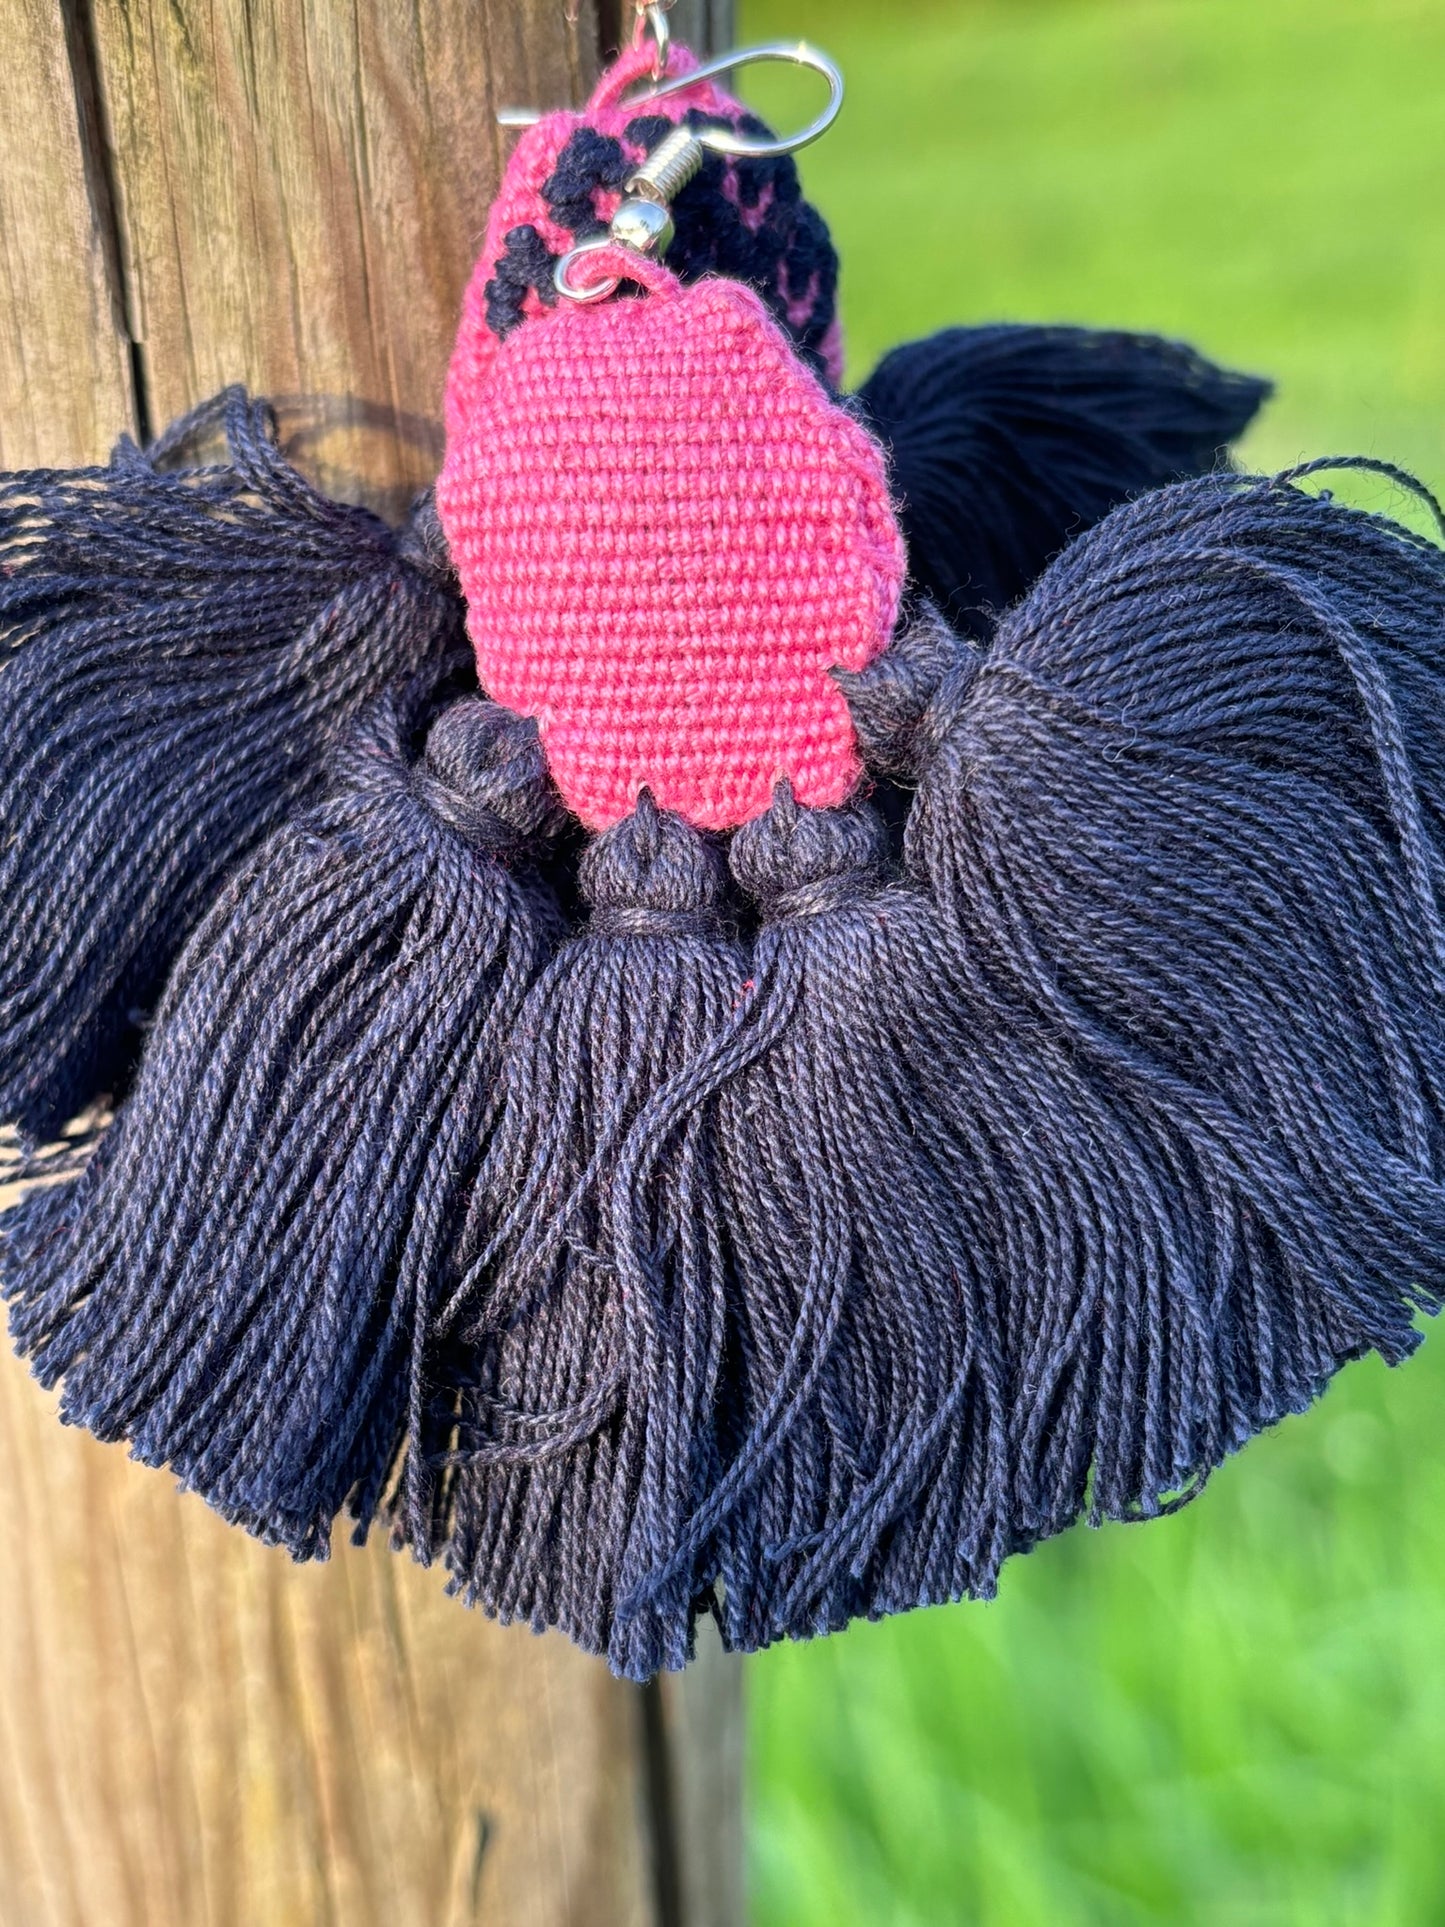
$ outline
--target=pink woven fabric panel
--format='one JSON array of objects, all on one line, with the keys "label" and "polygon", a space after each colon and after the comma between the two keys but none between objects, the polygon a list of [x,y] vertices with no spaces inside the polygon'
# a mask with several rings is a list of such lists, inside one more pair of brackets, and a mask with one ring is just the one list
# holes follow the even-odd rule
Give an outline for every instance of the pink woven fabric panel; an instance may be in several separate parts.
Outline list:
[{"label": "pink woven fabric panel", "polygon": [[[619,139],[634,164],[645,158],[643,148],[624,139],[624,130],[639,113],[655,114],[677,123],[692,109],[735,123],[744,114],[743,105],[725,91],[708,81],[645,105],[624,104],[624,97],[646,79],[650,71],[651,49],[626,51],[600,79],[583,111],[564,110],[549,113],[521,136],[508,162],[497,198],[491,208],[481,251],[467,288],[446,391],[446,422],[449,434],[456,431],[457,392],[467,394],[490,367],[500,345],[486,322],[487,286],[503,253],[508,232],[530,223],[549,247],[560,254],[572,245],[573,235],[559,226],[550,212],[542,190],[570,137],[582,126]],[[835,325],[824,348],[824,360],[835,387],[842,382],[842,335]],[[610,221],[622,197],[617,191],[596,193],[592,209],[602,222]],[[668,72],[675,76],[697,64],[694,56],[682,46],[673,46]],[[549,309],[535,293],[527,298],[526,314],[540,319]]]},{"label": "pink woven fabric panel", "polygon": [[802,364],[752,291],[718,278],[684,289],[666,271],[609,248],[595,266],[646,280],[651,292],[584,307],[565,302],[500,345],[485,376],[454,382],[451,436],[436,499],[465,594],[481,683],[496,700],[537,719],[555,781],[570,808],[593,829],[625,818],[644,784],[658,803],[704,828],[731,828],[763,813],[784,776],[807,805],[842,802],[860,774],[852,722],[829,667],[860,669],[888,644],[897,612],[905,562],[879,449]]}]

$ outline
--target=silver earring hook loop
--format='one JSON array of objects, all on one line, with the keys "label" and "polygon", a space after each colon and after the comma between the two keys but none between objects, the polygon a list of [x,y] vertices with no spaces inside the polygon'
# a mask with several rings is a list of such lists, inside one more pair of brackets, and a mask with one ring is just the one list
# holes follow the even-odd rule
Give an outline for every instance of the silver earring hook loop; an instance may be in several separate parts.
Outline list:
[{"label": "silver earring hook loop", "polygon": [[727,128],[703,128],[696,131],[699,143],[713,152],[736,157],[775,157],[793,153],[817,140],[831,127],[841,108],[845,92],[842,72],[827,55],[807,42],[769,42],[719,55],[681,75],[656,81],[626,99],[629,107],[668,97],[711,78],[754,64],[773,62],[804,67],[824,77],[829,89],[828,101],[820,113],[801,130],[775,141],[752,137]]},{"label": "silver earring hook loop", "polygon": [[578,283],[572,279],[574,271],[588,255],[615,244],[610,232],[579,243],[558,259],[553,269],[553,284],[558,294],[575,303],[586,305],[611,297],[621,283],[616,276],[605,276],[597,281]]}]

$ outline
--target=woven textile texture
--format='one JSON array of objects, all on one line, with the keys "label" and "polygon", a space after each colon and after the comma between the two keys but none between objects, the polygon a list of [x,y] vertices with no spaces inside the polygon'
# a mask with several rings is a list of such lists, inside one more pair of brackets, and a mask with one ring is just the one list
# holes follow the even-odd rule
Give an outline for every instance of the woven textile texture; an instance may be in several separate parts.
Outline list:
[{"label": "woven textile texture", "polygon": [[[651,49],[629,50],[603,75],[584,110],[551,112],[522,135],[510,157],[465,297],[447,392],[447,432],[457,432],[457,408],[490,366],[498,346],[521,323],[554,310],[558,298],[551,278],[557,260],[577,242],[599,236],[621,202],[623,181],[672,126],[685,120],[694,128],[711,123],[765,136],[768,130],[727,93],[706,80],[654,102],[625,102],[650,76]],[[745,283],[761,294],[797,349],[837,389],[843,377],[842,335],[836,316],[837,258],[823,217],[803,198],[793,157],[737,158],[709,154],[697,177],[682,190],[672,208],[677,232],[668,254],[669,267],[687,283],[714,272]],[[673,46],[668,71],[674,78],[697,63],[688,49]]]},{"label": "woven textile texture", "polygon": [[827,807],[844,801],[861,771],[851,719],[829,669],[862,670],[887,644],[897,613],[905,562],[879,449],[800,362],[756,295],[719,279],[684,288],[669,272],[612,249],[597,254],[595,268],[647,281],[647,296],[561,309],[503,343],[488,377],[455,388],[454,429],[436,499],[466,598],[480,679],[494,699],[537,719],[553,776],[571,810],[596,829],[627,817],[644,785],[657,803],[702,828],[732,828],[765,812],[782,778],[802,803]]}]

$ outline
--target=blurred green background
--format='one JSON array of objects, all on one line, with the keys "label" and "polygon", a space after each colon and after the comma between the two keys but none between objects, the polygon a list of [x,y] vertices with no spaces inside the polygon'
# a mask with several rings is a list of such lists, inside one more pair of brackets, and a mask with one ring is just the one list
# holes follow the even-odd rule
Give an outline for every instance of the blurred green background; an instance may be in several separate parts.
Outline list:
[{"label": "blurred green background", "polygon": [[[1006,1567],[998,1602],[926,1612],[751,1661],[750,1871],[756,1927],[1189,1923],[1377,1927],[1445,1922],[1445,1381],[1445,1331],[1398,1373],[1367,1361],[1346,1370],[1317,1410],[1258,1441],[1177,1518],[1069,1535]],[[956,320],[1033,319],[1124,325],[1186,336],[1215,357],[1275,377],[1280,393],[1243,451],[1255,467],[1344,450],[1383,455],[1445,485],[1445,4],[1430,0],[962,0],[902,7],[875,0],[742,0],[740,39],[810,36],[840,59],[850,88],[842,122],[802,160],[806,189],[827,215],[844,261],[844,312],[854,381],[893,343]],[[750,96],[782,122],[814,109],[803,84],[756,81]]]}]

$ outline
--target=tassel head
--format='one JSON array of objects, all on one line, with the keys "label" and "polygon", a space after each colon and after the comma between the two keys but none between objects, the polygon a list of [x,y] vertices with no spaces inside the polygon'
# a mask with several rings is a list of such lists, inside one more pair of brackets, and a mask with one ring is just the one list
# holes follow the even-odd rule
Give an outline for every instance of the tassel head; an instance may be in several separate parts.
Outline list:
[{"label": "tassel head", "polygon": [[485,377],[453,388],[453,426],[437,501],[467,602],[480,679],[494,699],[537,719],[554,779],[574,814],[596,829],[626,818],[643,790],[699,828],[729,829],[763,814],[783,779],[806,805],[841,804],[861,773],[851,717],[830,670],[861,671],[887,644],[897,613],[906,563],[879,448],[799,360],[756,293],[718,278],[686,288],[673,274],[616,247],[595,254],[591,271],[645,282],[646,295],[587,304],[569,301],[501,345]]}]

